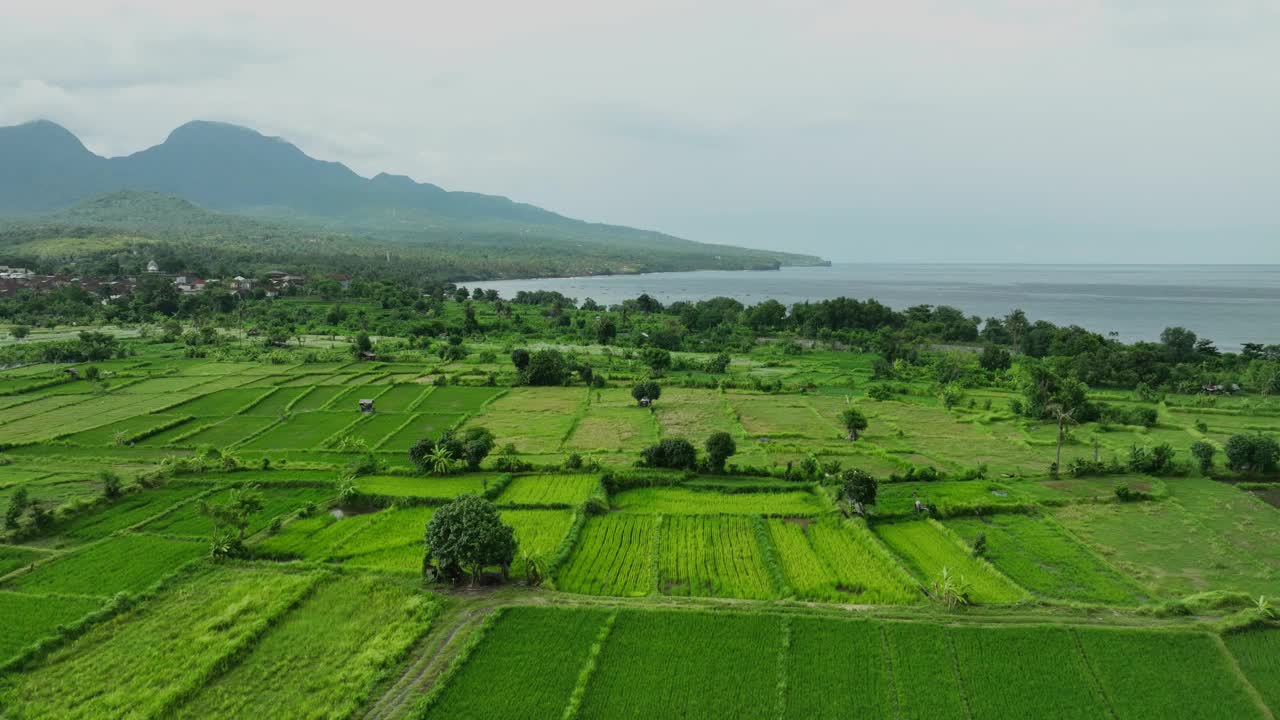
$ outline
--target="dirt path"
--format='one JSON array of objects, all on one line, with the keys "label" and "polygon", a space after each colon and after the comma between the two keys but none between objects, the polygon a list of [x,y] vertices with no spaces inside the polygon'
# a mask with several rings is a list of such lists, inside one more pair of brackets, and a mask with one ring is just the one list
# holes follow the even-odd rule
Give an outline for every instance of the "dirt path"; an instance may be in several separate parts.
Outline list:
[{"label": "dirt path", "polygon": [[435,681],[447,667],[468,636],[502,602],[470,601],[453,600],[412,652],[409,661],[400,675],[369,708],[363,716],[366,720],[390,720],[407,717],[418,699],[430,691]]}]

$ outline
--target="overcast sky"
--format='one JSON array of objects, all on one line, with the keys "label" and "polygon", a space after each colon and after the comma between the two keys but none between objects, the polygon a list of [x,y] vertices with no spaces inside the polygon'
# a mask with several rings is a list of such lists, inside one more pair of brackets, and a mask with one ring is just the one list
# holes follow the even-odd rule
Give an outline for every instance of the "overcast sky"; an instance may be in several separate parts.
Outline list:
[{"label": "overcast sky", "polygon": [[585,219],[658,229],[693,239],[814,252],[836,260],[1154,262],[1280,262],[1280,0],[952,0],[613,2],[434,2],[4,0],[0,28],[0,125],[47,117],[68,127],[101,155],[127,154],[160,142],[173,127],[192,119],[225,120],[287,138],[315,157],[342,161],[365,176],[387,170],[451,188],[501,194]]}]

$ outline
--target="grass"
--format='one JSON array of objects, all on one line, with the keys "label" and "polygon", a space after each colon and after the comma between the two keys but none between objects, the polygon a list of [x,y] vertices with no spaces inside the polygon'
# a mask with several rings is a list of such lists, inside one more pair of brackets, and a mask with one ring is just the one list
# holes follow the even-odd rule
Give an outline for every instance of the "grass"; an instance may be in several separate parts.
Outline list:
[{"label": "grass", "polygon": [[913,582],[892,557],[864,527],[832,518],[824,518],[813,522],[775,519],[768,521],[769,535],[776,549],[778,559],[788,586],[799,598],[818,601],[890,604],[917,603],[922,597]]},{"label": "grass", "polygon": [[419,440],[426,438],[436,438],[442,432],[455,426],[461,419],[461,415],[449,414],[418,413],[413,415],[411,419],[400,428],[385,437],[377,447],[381,450],[388,451],[392,450],[407,453],[410,447]]},{"label": "grass", "polygon": [[108,717],[152,717],[170,714],[172,707],[200,688],[210,676],[254,642],[257,637],[311,588],[318,576],[313,573],[285,573],[263,568],[223,567],[197,575],[164,591],[159,597],[96,626],[71,643],[58,649],[31,669],[9,677],[0,693],[0,706],[21,711],[13,716],[25,719],[85,720]]},{"label": "grass", "polygon": [[189,500],[211,489],[206,485],[174,483],[163,487],[143,490],[126,495],[116,502],[89,514],[80,516],[60,527],[59,534],[82,540],[91,540],[100,538],[141,523],[164,512],[175,505]]},{"label": "grass", "polygon": [[148,588],[183,565],[207,553],[208,545],[201,543],[143,535],[125,535],[109,539],[42,564],[32,571],[16,576],[5,583],[5,588],[23,592],[108,597],[120,592],[138,593]]},{"label": "grass", "polygon": [[939,578],[944,568],[969,583],[971,600],[982,603],[1013,603],[1025,598],[1025,592],[997,572],[986,562],[976,558],[940,525],[929,521],[914,521],[886,524],[876,524],[875,532],[913,571],[920,582],[927,588]]},{"label": "grass", "polygon": [[363,494],[379,496],[400,497],[432,498],[446,501],[464,493],[481,494],[485,491],[487,482],[496,480],[496,474],[480,473],[469,474],[448,476],[362,476],[356,479],[355,484],[358,491]]},{"label": "grass", "polygon": [[645,596],[656,590],[652,553],[652,545],[656,536],[655,519],[648,516],[611,514],[588,519],[570,557],[556,578],[556,586],[565,591],[596,595]]},{"label": "grass", "polygon": [[884,652],[885,648],[879,624],[867,621],[836,621],[805,618],[791,619],[786,668],[785,718],[800,720],[826,718],[834,720],[848,718],[892,717],[894,684]]},{"label": "grass", "polygon": [[0,576],[4,576],[17,569],[27,566],[46,557],[47,553],[40,550],[14,545],[0,545]]},{"label": "grass", "polygon": [[975,480],[956,482],[916,482],[884,483],[880,487],[875,508],[876,516],[903,517],[916,514],[914,503],[917,498],[930,508],[931,515],[939,517],[1019,510],[1033,507],[1032,500],[1012,485],[988,481]]},{"label": "grass", "polygon": [[763,549],[760,545],[750,518],[730,516],[670,516],[661,519],[659,541],[659,586],[664,594],[762,599],[776,597],[779,590],[772,585]]},{"label": "grass", "polygon": [[339,576],[324,580],[317,589],[270,629],[243,660],[207,684],[173,713],[176,718],[245,717],[347,717],[360,707],[374,686],[389,674],[410,645],[425,631],[438,605],[409,585],[375,577]]},{"label": "grass", "polygon": [[512,527],[519,545],[512,571],[515,576],[524,577],[524,569],[521,557],[527,552],[540,557],[545,561],[550,559],[572,525],[573,517],[571,512],[563,510],[535,510],[508,509],[500,511],[501,521]]},{"label": "grass", "polygon": [[0,633],[0,666],[12,660],[34,643],[57,635],[61,627],[68,625],[96,610],[102,603],[101,599],[40,596],[0,591],[0,617],[4,618],[4,632]]},{"label": "grass", "polygon": [[600,480],[598,476],[590,475],[535,475],[515,477],[494,502],[500,505],[511,506],[527,505],[532,506],[556,506],[575,507],[581,505],[594,492],[600,488]]},{"label": "grass", "polygon": [[613,496],[612,503],[615,510],[628,513],[660,513],[690,515],[715,514],[760,514],[774,516],[809,516],[821,514],[831,509],[821,498],[807,489],[790,492],[746,492],[722,493],[709,490],[678,487],[648,487],[623,491]]},{"label": "grass", "polygon": [[972,545],[979,534],[985,538],[987,550],[984,557],[1005,575],[1027,589],[1046,597],[1119,605],[1136,605],[1145,595],[1140,588],[1102,561],[1053,522],[1043,517],[1006,514],[980,518],[950,519],[944,523]]},{"label": "grass", "polygon": [[314,412],[302,414],[295,414],[266,432],[245,443],[244,448],[248,450],[309,449],[321,446],[326,439],[337,435],[361,418],[359,412]]},{"label": "grass", "polygon": [[888,649],[888,661],[894,677],[894,705],[901,720],[965,720],[969,715],[956,664],[943,628],[932,624],[904,622],[888,622],[882,624],[883,639]]},{"label": "grass", "polygon": [[579,717],[586,719],[627,717],[646,718],[671,717],[674,709],[687,718],[748,720],[777,717],[778,652],[781,646],[781,624],[777,617],[765,615],[725,615],[690,612],[621,612],[598,658],[598,664],[583,696]]},{"label": "grass", "polygon": [[1224,639],[1226,646],[1249,682],[1257,689],[1266,704],[1274,710],[1280,707],[1280,628],[1261,628],[1245,632],[1237,632],[1226,635]]},{"label": "grass", "polygon": [[1213,637],[1202,633],[1144,631],[1140,630],[1080,629],[1075,632],[1111,707],[1119,717],[1187,717],[1260,718],[1264,717],[1245,691],[1243,682],[1229,669],[1228,660]]},{"label": "grass", "polygon": [[[302,509],[310,503],[322,503],[334,497],[334,490],[329,487],[289,487],[267,486],[258,490],[263,499],[263,508],[250,516],[246,534],[251,535],[267,527],[273,518]],[[206,538],[211,536],[213,529],[212,521],[202,514],[197,503],[191,503],[180,507],[145,524],[142,529],[150,533],[198,538]],[[218,491],[203,498],[211,504],[227,503],[230,493]]]},{"label": "grass", "polygon": [[1089,720],[1109,716],[1105,700],[1092,677],[1089,667],[1078,650],[1075,637],[1069,628],[1044,626],[1037,627],[997,628],[961,627],[947,629],[947,634],[973,717],[1006,718],[1049,718],[1063,720]]},{"label": "grass", "polygon": [[428,717],[449,720],[491,720],[537,718],[559,718],[567,705],[591,646],[608,614],[598,610],[548,607],[548,608],[508,608],[488,632],[479,648],[469,656],[431,706]]}]

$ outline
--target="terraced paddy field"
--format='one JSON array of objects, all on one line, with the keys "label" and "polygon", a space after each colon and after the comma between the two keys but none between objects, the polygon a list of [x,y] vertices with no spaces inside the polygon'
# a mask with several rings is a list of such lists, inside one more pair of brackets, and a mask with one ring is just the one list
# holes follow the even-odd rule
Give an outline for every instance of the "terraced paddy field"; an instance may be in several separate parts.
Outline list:
[{"label": "terraced paddy field", "polygon": [[[1232,433],[1280,433],[1280,415],[1224,397],[1217,408],[1172,395],[1162,405],[1107,395],[1110,403],[1158,411],[1153,427],[1088,422],[1071,427],[1062,457],[1125,461],[1133,450],[1168,442],[1181,461],[1200,437],[1217,444],[1213,472],[1050,474],[1057,429],[1012,414],[1008,387],[968,388],[964,402],[947,409],[926,382],[903,383],[883,401],[869,398],[872,360],[855,352],[735,355],[723,389],[698,354],[680,353],[654,408],[640,408],[629,392],[640,362],[622,352],[582,349],[606,386],[516,387],[499,345],[447,362],[306,362],[232,362],[186,357],[183,347],[142,344],[137,356],[102,363],[103,381],[68,380],[60,364],[0,370],[0,429],[0,511],[27,498],[0,542],[0,713],[3,718],[183,717],[588,718],[1274,718],[1280,710],[1280,628],[1270,608],[1280,591],[1280,511],[1265,500],[1276,478],[1225,474],[1222,448]],[[446,506],[466,494],[488,499],[517,542],[512,564],[483,564],[477,584],[453,587],[423,579],[426,527]],[[417,441],[472,426],[489,429],[496,441],[477,471],[428,472],[413,465],[407,451]],[[662,439],[686,438],[705,459],[704,439],[723,430],[737,445],[724,473],[634,467],[642,449]],[[878,479],[876,498],[859,517],[844,496],[842,473],[855,467]],[[247,495],[255,499],[236,525],[218,525],[217,510]],[[857,407],[870,424],[856,442],[847,439],[840,414]],[[231,537],[243,551],[216,560],[214,550]]]}]

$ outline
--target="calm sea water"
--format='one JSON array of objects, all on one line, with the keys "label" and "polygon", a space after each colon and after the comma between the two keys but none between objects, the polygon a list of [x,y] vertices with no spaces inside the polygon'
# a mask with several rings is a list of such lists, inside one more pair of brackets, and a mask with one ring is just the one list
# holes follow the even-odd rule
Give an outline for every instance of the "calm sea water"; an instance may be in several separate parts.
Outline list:
[{"label": "calm sea water", "polygon": [[1181,325],[1215,341],[1222,350],[1236,350],[1245,342],[1280,343],[1280,265],[1031,265],[1009,264],[838,264],[824,268],[787,268],[772,272],[735,272],[715,271],[485,282],[468,286],[496,289],[506,298],[521,290],[555,290],[580,301],[590,298],[607,305],[648,293],[665,303],[728,296],[750,305],[772,297],[786,305],[841,296],[876,299],[898,310],[916,304],[951,305],[973,316],[1001,316],[1019,307],[1033,320],[1044,319],[1060,325],[1075,324],[1103,334],[1114,332],[1122,341],[1156,340],[1164,327]]}]

